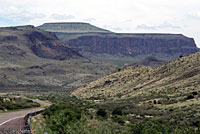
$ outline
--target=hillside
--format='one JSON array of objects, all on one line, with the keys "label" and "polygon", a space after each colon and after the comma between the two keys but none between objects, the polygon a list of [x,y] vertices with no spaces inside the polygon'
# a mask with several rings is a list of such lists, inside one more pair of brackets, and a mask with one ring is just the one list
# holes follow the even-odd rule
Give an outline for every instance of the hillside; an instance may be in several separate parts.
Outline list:
[{"label": "hillside", "polygon": [[75,58],[82,57],[80,54],[73,49],[67,45],[58,40],[58,39],[55,34],[40,30],[32,26],[20,26],[18,27],[14,27],[0,28],[0,41],[1,47],[0,45],[1,54],[0,56],[6,58],[12,56],[23,57],[27,57],[38,56],[38,57],[51,59],[64,60],[72,58]]},{"label": "hillside", "polygon": [[100,28],[99,28],[88,23],[77,22],[71,23],[66,23],[68,22],[64,23],[46,23],[40,26],[37,27],[46,31],[54,32],[69,33],[88,33],[92,32],[103,33],[109,33],[110,31]]},{"label": "hillside", "polygon": [[181,34],[175,34],[143,33],[117,33],[111,32],[107,30],[99,28],[87,23],[46,23],[38,27],[39,28],[48,31],[56,32],[55,33],[59,39],[66,43],[70,46],[74,48],[81,54],[85,57],[89,58],[93,61],[111,63],[118,66],[130,65],[152,55],[162,60],[169,61],[173,60],[177,58],[181,55],[188,55],[199,51],[195,43],[194,39],[185,36]]},{"label": "hillside", "polygon": [[[199,80],[200,60],[200,52],[183,57],[157,68],[153,69],[147,67],[139,66],[134,67],[130,66],[125,67],[111,74],[101,78],[96,81],[92,82],[86,86],[82,88],[75,90],[72,94],[78,97],[85,98],[107,99],[112,98],[120,98],[135,97],[140,95],[147,96],[153,95],[173,97],[173,96],[177,96],[185,98],[189,94],[192,92],[199,92],[200,88]],[[197,103],[199,102],[194,102]]]},{"label": "hillside", "polygon": [[83,85],[104,75],[114,69],[116,68],[109,64],[105,64],[94,62],[84,58],[76,51],[65,43],[59,40],[54,33],[44,31],[39,29],[32,26],[19,26],[17,27],[12,27],[0,28],[0,85],[1,91],[12,91],[10,90],[28,91],[32,90],[33,91],[61,91],[74,89]]},{"label": "hillside", "polygon": [[[126,122],[127,120],[131,122],[141,122],[142,126],[146,121],[153,120],[153,121],[157,120],[162,124],[168,123],[168,127],[172,124],[174,126],[179,125],[177,126],[185,125],[185,127],[192,126],[198,127],[200,122],[199,116],[200,104],[199,97],[200,99],[200,52],[197,53],[183,57],[154,69],[147,67],[139,66],[135,67],[133,66],[129,66],[119,69],[112,73],[92,82],[84,87],[78,89],[72,92],[70,96],[75,96],[79,98],[82,98],[94,103],[98,106],[99,105],[102,109],[106,109],[108,111],[113,111],[116,109],[121,110],[123,114],[122,117],[117,120],[120,124],[122,121]],[[190,132],[192,134],[196,132]]]}]

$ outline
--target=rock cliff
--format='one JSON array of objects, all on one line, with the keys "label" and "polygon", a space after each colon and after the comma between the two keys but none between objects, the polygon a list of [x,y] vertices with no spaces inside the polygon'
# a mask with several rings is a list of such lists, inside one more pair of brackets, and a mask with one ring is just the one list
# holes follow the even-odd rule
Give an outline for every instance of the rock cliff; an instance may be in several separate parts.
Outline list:
[{"label": "rock cliff", "polygon": [[60,41],[59,40],[54,33],[47,32],[36,28],[32,26],[17,26],[19,27],[14,27],[0,28],[0,47],[2,51],[1,54],[3,56],[8,55],[10,55],[6,57],[13,56],[22,56],[35,55],[42,58],[54,59],[61,60],[65,60],[67,59],[81,57],[81,55],[72,48],[66,44]]},{"label": "rock cliff", "polygon": [[114,56],[118,55],[122,56],[135,58],[136,56],[140,56],[147,57],[153,54],[157,57],[169,61],[177,58],[181,55],[186,55],[194,53],[200,50],[197,47],[193,38],[189,38],[181,34],[157,34],[153,33],[143,34],[137,34],[117,33],[111,32],[107,30],[96,27],[87,23],[46,23],[46,24],[39,26],[39,28],[48,31],[56,32],[55,33],[59,39],[68,44],[72,47],[76,48],[81,54],[87,57],[93,57],[98,56],[102,54],[106,54]]},{"label": "rock cliff", "polygon": [[182,35],[176,35],[170,34],[172,35],[166,34],[148,35],[148,36],[144,34],[142,35],[138,34],[133,37],[127,37],[124,34],[121,38],[119,35],[114,37],[112,36],[104,36],[106,37],[98,36],[84,36],[69,40],[67,42],[70,46],[75,47],[79,49],[79,51],[86,51],[92,53],[92,54],[107,53],[112,55],[117,54],[121,54],[127,56],[133,56],[146,54],[157,53],[161,53],[173,55],[178,53],[181,55],[187,55],[199,51],[199,49],[197,48],[193,38],[189,38]]}]

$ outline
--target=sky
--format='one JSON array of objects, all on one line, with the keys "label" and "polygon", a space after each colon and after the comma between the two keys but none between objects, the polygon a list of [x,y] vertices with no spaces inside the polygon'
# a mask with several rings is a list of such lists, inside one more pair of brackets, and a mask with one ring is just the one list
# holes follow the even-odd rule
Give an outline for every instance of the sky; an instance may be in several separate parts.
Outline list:
[{"label": "sky", "polygon": [[87,22],[99,27],[104,28],[110,30],[114,32],[125,33],[176,33],[183,34],[186,36],[194,38],[196,43],[199,48],[200,46],[200,0],[0,0],[0,27],[10,26],[25,25],[33,25],[37,26],[47,22]]}]

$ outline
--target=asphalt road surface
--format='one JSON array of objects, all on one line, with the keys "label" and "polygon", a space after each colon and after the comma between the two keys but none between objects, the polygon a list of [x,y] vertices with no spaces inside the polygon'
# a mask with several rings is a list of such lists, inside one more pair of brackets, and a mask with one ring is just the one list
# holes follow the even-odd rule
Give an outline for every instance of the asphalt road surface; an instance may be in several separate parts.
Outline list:
[{"label": "asphalt road surface", "polygon": [[[34,108],[34,109],[18,111],[14,112],[2,113],[0,113],[0,134],[22,134],[25,132],[21,131],[21,130],[24,125],[23,122],[24,117],[29,113],[36,112],[42,110],[44,110],[44,108]],[[35,101],[41,104],[46,106],[50,106],[50,104],[39,100],[37,100]]]},{"label": "asphalt road surface", "polygon": [[25,118],[21,117],[23,118],[19,118],[11,120],[11,121],[4,124],[0,127],[0,134],[22,134],[23,133],[22,129],[23,131],[23,119]]}]

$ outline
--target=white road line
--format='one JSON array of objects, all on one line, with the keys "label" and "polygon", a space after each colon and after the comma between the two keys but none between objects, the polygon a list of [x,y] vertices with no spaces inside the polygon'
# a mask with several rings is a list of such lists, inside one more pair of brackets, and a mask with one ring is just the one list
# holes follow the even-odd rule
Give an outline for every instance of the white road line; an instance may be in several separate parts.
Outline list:
[{"label": "white road line", "polygon": [[16,117],[8,120],[0,124],[0,126],[1,126],[8,122],[19,118],[23,118],[25,116],[18,116],[20,117]]}]

